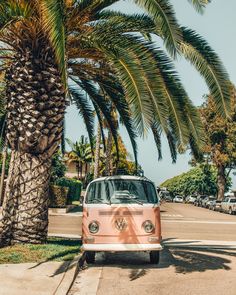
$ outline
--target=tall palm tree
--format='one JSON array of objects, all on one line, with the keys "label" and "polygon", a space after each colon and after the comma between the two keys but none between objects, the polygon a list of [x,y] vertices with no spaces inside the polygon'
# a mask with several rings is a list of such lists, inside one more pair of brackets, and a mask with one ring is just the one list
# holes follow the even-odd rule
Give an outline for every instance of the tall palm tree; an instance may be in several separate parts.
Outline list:
[{"label": "tall palm tree", "polygon": [[100,157],[101,149],[101,127],[99,124],[97,128],[96,141],[95,149],[94,162],[94,179],[98,178],[100,176],[99,171],[100,173],[99,168]]},{"label": "tall palm tree", "polygon": [[83,180],[83,169],[84,171],[85,177],[86,177],[88,166],[88,164],[92,162],[93,156],[90,144],[89,143],[87,138],[82,135],[79,141],[76,141],[74,144],[71,140],[67,139],[66,140],[71,149],[71,151],[67,153],[67,159],[69,163],[71,162],[75,162],[77,167],[78,179]]},{"label": "tall palm tree", "polygon": [[[161,132],[166,134],[174,161],[177,149],[182,150],[189,144],[194,148],[201,143],[201,128],[199,117],[181,83],[169,57],[152,42],[151,36],[156,35],[162,38],[167,50],[173,59],[181,54],[191,62],[205,79],[219,111],[226,114],[229,102],[228,77],[217,55],[197,33],[178,24],[173,8],[168,0],[133,0],[146,11],[145,15],[129,15],[107,9],[118,0],[36,0],[32,1],[22,0],[0,0],[0,70],[5,73],[7,104],[7,139],[12,152],[8,182],[6,192],[6,204],[3,210],[3,230],[1,236],[1,245],[7,245],[19,242],[40,243],[46,241],[48,221],[48,187],[50,176],[51,158],[57,149],[61,139],[65,109],[69,96],[77,106],[92,139],[93,127],[93,110],[99,116],[100,111],[107,121],[117,146],[117,135],[114,121],[104,98],[100,93],[101,89],[105,92],[114,105],[130,136],[136,159],[135,125],[139,134],[144,135],[148,130],[152,130],[161,158],[160,139]],[[199,11],[210,1],[204,0],[191,0]]]}]

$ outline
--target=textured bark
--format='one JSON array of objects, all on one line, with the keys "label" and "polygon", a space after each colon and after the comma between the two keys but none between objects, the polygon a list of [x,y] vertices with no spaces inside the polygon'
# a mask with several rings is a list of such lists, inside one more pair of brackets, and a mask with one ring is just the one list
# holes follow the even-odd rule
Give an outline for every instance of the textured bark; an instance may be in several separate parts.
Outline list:
[{"label": "textured bark", "polygon": [[105,167],[105,175],[110,176],[112,175],[112,169],[113,171],[112,166],[112,134],[110,130],[108,131],[107,148],[106,154]]},{"label": "textured bark", "polygon": [[98,125],[96,140],[95,154],[94,167],[94,179],[98,178],[99,176],[99,169],[100,153],[101,137],[101,132],[100,125]]},{"label": "textured bark", "polygon": [[1,244],[2,246],[15,244],[20,242],[29,243],[41,243],[46,241],[48,224],[48,204],[49,200],[48,195],[51,161],[48,154],[44,154],[36,156],[32,156],[31,154],[13,151],[12,153],[10,167],[10,177],[8,178],[4,204],[3,205],[3,217],[2,221],[3,229],[1,237]]},{"label": "textured bark", "polygon": [[221,201],[223,200],[225,191],[226,183],[225,169],[224,166],[218,166],[217,169],[217,182],[218,192],[217,199]]},{"label": "textured bark", "polygon": [[53,53],[50,48],[45,46],[46,41],[39,47],[38,52],[25,49],[16,54],[11,67],[7,70],[6,75],[7,114],[7,139],[12,151],[11,161],[3,213],[1,243],[1,245],[10,245],[18,242],[41,243],[45,241],[47,236],[48,216],[48,199],[49,179],[52,156],[59,146],[63,127],[63,121],[65,109],[65,97],[64,88],[61,82],[60,74],[55,64]]},{"label": "textured bark", "polygon": [[1,173],[0,190],[0,206],[2,206],[4,199],[4,185],[5,175],[6,163],[7,153],[7,149],[5,146],[4,149],[2,157],[2,169]]}]

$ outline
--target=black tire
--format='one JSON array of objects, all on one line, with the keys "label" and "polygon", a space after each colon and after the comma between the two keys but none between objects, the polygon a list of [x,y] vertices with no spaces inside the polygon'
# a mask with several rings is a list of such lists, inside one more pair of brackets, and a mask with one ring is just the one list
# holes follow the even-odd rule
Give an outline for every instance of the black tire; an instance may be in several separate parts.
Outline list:
[{"label": "black tire", "polygon": [[160,258],[160,252],[158,251],[150,251],[150,263],[153,264],[159,264]]},{"label": "black tire", "polygon": [[232,208],[229,208],[228,212],[230,215],[234,215],[233,214]]},{"label": "black tire", "polygon": [[88,264],[94,264],[95,262],[95,252],[92,251],[90,252],[91,251],[87,252],[86,253],[85,259]]}]

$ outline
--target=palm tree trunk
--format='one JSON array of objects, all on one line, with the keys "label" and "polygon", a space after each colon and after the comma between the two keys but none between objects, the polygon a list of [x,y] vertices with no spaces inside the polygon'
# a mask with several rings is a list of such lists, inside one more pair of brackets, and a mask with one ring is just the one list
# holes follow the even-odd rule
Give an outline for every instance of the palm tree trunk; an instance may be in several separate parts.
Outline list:
[{"label": "palm tree trunk", "polygon": [[35,57],[33,52],[28,51],[16,53],[13,63],[6,73],[7,121],[7,127],[6,136],[12,153],[5,198],[3,206],[2,233],[0,239],[0,245],[10,245],[18,242],[41,243],[45,241],[47,236],[48,218],[48,194],[51,163],[51,158],[59,146],[61,138],[63,126],[63,121],[66,103],[64,86],[61,81],[61,76],[59,71],[55,64],[54,54],[49,47],[44,46],[40,49],[42,54]]},{"label": "palm tree trunk", "polygon": [[112,175],[112,134],[110,130],[108,131],[107,148],[106,154],[105,171],[105,175],[109,176]]},{"label": "palm tree trunk", "polygon": [[83,181],[83,163],[81,160],[80,165],[80,171],[81,177],[81,181]]},{"label": "palm tree trunk", "polygon": [[78,179],[80,179],[80,162],[78,162],[77,161],[76,166],[77,171]]},{"label": "palm tree trunk", "polygon": [[86,161],[85,163],[85,180],[86,178],[88,169],[88,165]]},{"label": "palm tree trunk", "polygon": [[221,201],[224,199],[224,195],[225,191],[226,181],[225,170],[224,165],[223,167],[222,165],[217,167],[217,182],[218,192],[217,199]]},{"label": "palm tree trunk", "polygon": [[7,147],[4,147],[3,155],[2,164],[1,178],[0,185],[0,207],[3,203],[4,199],[4,187],[5,173],[6,165],[7,151]]},{"label": "palm tree trunk", "polygon": [[99,176],[99,170],[100,154],[101,137],[101,129],[99,124],[98,126],[96,140],[95,154],[94,167],[94,179],[98,178]]},{"label": "palm tree trunk", "polygon": [[3,225],[3,230],[1,236],[1,246],[11,245],[17,243],[40,243],[45,242],[47,238],[48,218],[48,205],[49,201],[48,194],[50,175],[51,159],[47,153],[38,156],[34,156],[28,153],[12,151],[9,173],[3,207],[3,217],[2,221]]}]

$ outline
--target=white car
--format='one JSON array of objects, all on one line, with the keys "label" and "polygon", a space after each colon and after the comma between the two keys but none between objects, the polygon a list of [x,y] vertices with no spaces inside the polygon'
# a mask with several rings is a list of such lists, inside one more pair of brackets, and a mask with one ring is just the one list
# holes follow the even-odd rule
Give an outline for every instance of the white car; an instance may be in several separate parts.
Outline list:
[{"label": "white car", "polygon": [[236,198],[226,197],[221,203],[221,211],[227,213],[231,214],[235,214],[236,212]]},{"label": "white car", "polygon": [[193,204],[194,204],[195,200],[196,200],[196,196],[191,195],[186,198],[186,203]]},{"label": "white car", "polygon": [[179,195],[178,195],[174,197],[173,202],[178,203],[183,203],[184,201],[183,197]]}]

